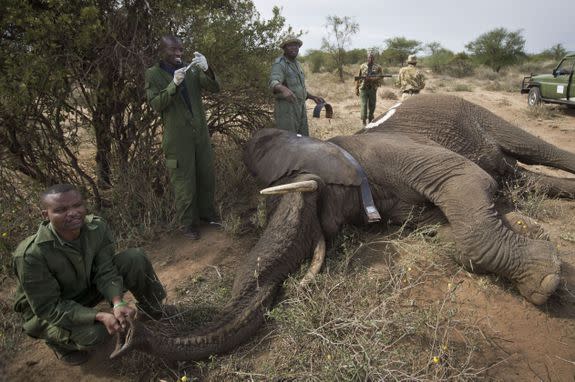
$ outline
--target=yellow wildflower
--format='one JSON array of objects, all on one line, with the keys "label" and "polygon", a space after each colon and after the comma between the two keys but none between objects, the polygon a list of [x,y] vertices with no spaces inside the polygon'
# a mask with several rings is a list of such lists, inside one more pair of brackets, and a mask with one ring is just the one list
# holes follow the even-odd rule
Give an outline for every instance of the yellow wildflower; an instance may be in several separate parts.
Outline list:
[{"label": "yellow wildflower", "polygon": [[437,364],[440,362],[440,357],[436,356],[433,357],[433,361],[436,365]]}]

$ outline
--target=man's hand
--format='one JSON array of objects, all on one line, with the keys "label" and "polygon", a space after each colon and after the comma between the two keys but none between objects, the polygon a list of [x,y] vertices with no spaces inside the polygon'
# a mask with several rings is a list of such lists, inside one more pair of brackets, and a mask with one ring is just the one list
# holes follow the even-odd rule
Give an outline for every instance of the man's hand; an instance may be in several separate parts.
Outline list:
[{"label": "man's hand", "polygon": [[198,52],[194,52],[194,57],[191,62],[192,65],[197,67],[201,69],[201,70],[205,72],[207,71],[209,66],[208,65],[207,58],[206,60],[205,56]]},{"label": "man's hand", "polygon": [[122,329],[122,332],[126,327],[127,323],[127,319],[128,317],[133,319],[135,316],[136,312],[134,309],[127,305],[123,305],[117,307],[113,309],[113,313],[115,317],[119,323]]},{"label": "man's hand", "polygon": [[294,93],[287,87],[286,86],[282,86],[280,89],[282,96],[285,99],[289,102],[292,103],[296,102],[296,97]]},{"label": "man's hand", "polygon": [[183,81],[185,77],[186,69],[184,66],[183,68],[177,69],[174,73],[173,81],[176,85],[180,85]]},{"label": "man's hand", "polygon": [[113,335],[118,332],[123,330],[120,323],[113,314],[104,312],[98,312],[95,319],[103,324],[106,328],[109,334]]},{"label": "man's hand", "polygon": [[311,96],[313,97],[308,97],[311,98],[316,104],[325,103],[325,99],[321,97],[317,96]]}]

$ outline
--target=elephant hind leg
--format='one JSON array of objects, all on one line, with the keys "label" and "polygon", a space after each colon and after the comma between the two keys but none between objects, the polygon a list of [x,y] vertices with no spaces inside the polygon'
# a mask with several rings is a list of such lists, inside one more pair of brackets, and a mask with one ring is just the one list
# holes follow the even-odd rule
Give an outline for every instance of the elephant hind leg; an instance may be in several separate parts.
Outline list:
[{"label": "elephant hind leg", "polygon": [[516,173],[522,184],[535,189],[543,191],[547,195],[551,197],[558,197],[571,199],[575,199],[575,178],[559,178],[537,173],[521,168],[517,168]]}]

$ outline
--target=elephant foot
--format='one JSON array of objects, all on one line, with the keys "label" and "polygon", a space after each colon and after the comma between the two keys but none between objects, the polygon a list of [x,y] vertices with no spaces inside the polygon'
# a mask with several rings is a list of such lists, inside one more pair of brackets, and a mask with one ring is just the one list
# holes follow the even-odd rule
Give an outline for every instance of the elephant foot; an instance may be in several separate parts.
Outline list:
[{"label": "elephant foot", "polygon": [[517,283],[517,287],[520,292],[527,300],[536,305],[540,305],[546,302],[548,298],[552,295],[559,285],[560,281],[560,270],[561,264],[556,254],[555,249],[550,242],[540,241],[530,241],[528,250],[526,254],[517,260],[522,262],[522,270],[518,276],[511,278]]},{"label": "elephant foot", "polygon": [[534,240],[549,240],[549,233],[543,229],[543,227],[537,222],[531,218],[523,215],[515,211],[507,213],[503,216],[503,220],[508,227],[516,233],[520,234]]}]

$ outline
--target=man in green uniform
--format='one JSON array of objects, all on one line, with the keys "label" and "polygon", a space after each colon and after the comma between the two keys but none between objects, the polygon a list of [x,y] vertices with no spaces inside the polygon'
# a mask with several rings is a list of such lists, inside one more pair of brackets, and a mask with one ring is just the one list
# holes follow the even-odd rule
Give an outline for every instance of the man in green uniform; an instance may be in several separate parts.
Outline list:
[{"label": "man in green uniform", "polygon": [[400,69],[398,78],[398,82],[403,100],[411,96],[418,94],[425,86],[425,78],[423,74],[416,68],[417,61],[417,57],[414,55],[408,55],[407,66]]},{"label": "man in green uniform", "polygon": [[[13,265],[18,282],[15,298],[14,310],[22,315],[24,332],[34,338],[43,339],[62,361],[70,365],[79,365],[88,359],[87,350],[104,342],[118,331],[123,331],[128,317],[134,317],[136,311],[122,300],[125,289],[129,290],[138,301],[138,309],[156,319],[163,313],[162,302],[166,294],[145,254],[140,249],[129,249],[114,255],[114,242],[107,224],[102,218],[87,214],[83,198],[76,188],[66,183],[50,187],[41,194],[42,214],[46,220],[42,222],[36,234],[25,239],[14,252]],[[102,300],[106,300],[113,306],[112,313],[93,308]]]},{"label": "man in green uniform", "polygon": [[152,108],[159,113],[164,125],[164,129],[162,145],[170,175],[171,182],[175,190],[176,206],[179,220],[187,237],[196,240],[200,238],[199,224],[201,219],[207,222],[215,221],[214,197],[215,183],[213,169],[213,154],[204,109],[202,103],[202,90],[218,92],[220,88],[218,80],[202,54],[195,52],[190,65],[184,66],[182,59],[183,47],[180,38],[165,35],[160,41],[161,61],[148,69],[145,76],[145,83],[147,98]]},{"label": "man in green uniform", "polygon": [[363,77],[363,78],[356,80],[356,95],[360,96],[361,110],[361,118],[363,125],[366,125],[366,118],[370,123],[374,118],[374,113],[376,105],[377,92],[377,88],[382,85],[383,79],[382,77],[378,77],[368,78],[372,76],[380,76],[383,74],[382,67],[374,62],[374,55],[371,49],[368,53],[368,58],[367,62],[362,64],[359,71],[358,77]]},{"label": "man in green uniform", "polygon": [[274,112],[275,122],[277,128],[294,132],[305,136],[309,136],[308,125],[305,103],[306,99],[311,99],[317,104],[326,102],[322,97],[314,96],[306,90],[304,73],[300,64],[296,59],[300,48],[303,44],[301,40],[293,36],[289,36],[281,42],[280,46],[283,50],[283,55],[276,59],[272,66],[269,85],[274,94],[276,99]]}]

